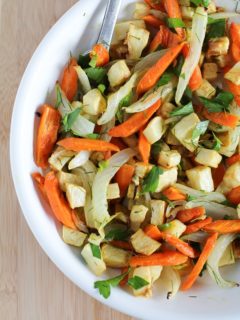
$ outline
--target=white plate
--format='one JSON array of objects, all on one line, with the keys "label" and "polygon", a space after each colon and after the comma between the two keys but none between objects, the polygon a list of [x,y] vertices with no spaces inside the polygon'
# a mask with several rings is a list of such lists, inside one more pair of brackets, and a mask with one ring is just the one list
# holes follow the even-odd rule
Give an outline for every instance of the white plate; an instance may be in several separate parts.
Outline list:
[{"label": "white plate", "polygon": [[[10,146],[12,174],[18,198],[24,215],[30,228],[41,246],[49,257],[63,273],[82,289],[95,298],[111,307],[135,317],[152,320],[157,319],[185,319],[189,318],[200,319],[239,319],[239,288],[225,290],[218,288],[207,275],[200,279],[191,291],[184,293],[179,293],[175,299],[166,301],[166,295],[155,289],[152,299],[137,298],[118,288],[112,290],[111,297],[107,300],[103,299],[93,287],[93,282],[97,279],[80,259],[80,250],[75,250],[64,244],[59,234],[60,227],[53,219],[48,208],[40,199],[31,179],[31,173],[37,170],[33,158],[35,110],[47,100],[47,92],[51,92],[58,77],[69,56],[70,50],[74,55],[90,48],[97,37],[103,15],[105,1],[97,0],[92,1],[81,0],[66,13],[47,34],[35,52],[25,72],[18,91],[13,112],[11,129]],[[124,0],[120,19],[131,14],[133,0]],[[230,279],[240,280],[240,273],[236,266],[228,274]],[[222,5],[228,6],[231,10],[235,10],[236,1],[218,1]]]}]

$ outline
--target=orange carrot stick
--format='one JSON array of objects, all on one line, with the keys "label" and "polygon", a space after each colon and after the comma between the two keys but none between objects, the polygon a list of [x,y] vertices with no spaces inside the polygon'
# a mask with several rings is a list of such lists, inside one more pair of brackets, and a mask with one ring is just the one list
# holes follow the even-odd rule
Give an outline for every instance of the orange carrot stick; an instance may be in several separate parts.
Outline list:
[{"label": "orange carrot stick", "polygon": [[235,205],[236,205],[240,204],[240,186],[234,188],[228,193],[227,197],[229,201]]},{"label": "orange carrot stick", "polygon": [[62,80],[60,84],[61,88],[64,92],[67,98],[70,102],[72,102],[77,92],[78,86],[78,77],[77,73],[75,69],[75,66],[77,66],[77,62],[75,58],[71,58],[70,62],[69,63],[64,70]]},{"label": "orange carrot stick", "polygon": [[233,22],[230,26],[230,31],[231,45],[230,50],[233,58],[236,62],[240,61],[240,24],[237,24]]},{"label": "orange carrot stick", "polygon": [[164,48],[169,48],[174,47],[179,44],[182,40],[177,34],[172,32],[165,26],[160,26],[160,30],[157,33],[153,39],[150,44],[149,51],[151,52],[156,51],[159,46],[161,46]]},{"label": "orange carrot stick", "polygon": [[105,48],[103,44],[96,44],[93,48],[91,52],[90,51],[90,56],[92,59],[95,55],[96,57],[96,66],[99,67],[103,66],[108,63],[110,58],[109,57],[109,53],[107,49]]},{"label": "orange carrot stick", "polygon": [[137,88],[137,95],[141,95],[153,87],[157,82],[161,76],[176,58],[181,51],[185,43],[182,43],[178,45],[169,49],[165,54],[165,55],[160,58],[145,74],[139,82]]},{"label": "orange carrot stick", "polygon": [[79,138],[65,138],[65,139],[58,141],[57,144],[65,148],[65,149],[77,152],[84,150],[93,151],[99,151],[103,152],[108,151],[114,151],[118,152],[119,148],[113,144],[102,140],[91,139]]},{"label": "orange carrot stick", "polygon": [[144,0],[150,7],[157,10],[164,11],[164,7],[160,1],[150,0]]},{"label": "orange carrot stick", "polygon": [[58,221],[59,221],[64,225],[70,228],[75,229],[76,229],[76,227],[72,219],[72,214],[75,210],[71,209],[62,192],[59,185],[59,182],[54,172],[50,172],[46,175],[45,180],[44,187],[52,210],[54,214]]},{"label": "orange carrot stick", "polygon": [[233,128],[234,128],[237,126],[238,122],[238,116],[224,112],[210,112],[206,109],[204,109],[203,112],[203,116],[207,119],[213,122],[221,125],[226,126]]},{"label": "orange carrot stick", "polygon": [[31,175],[35,183],[37,184],[38,188],[44,197],[47,198],[46,195],[46,193],[44,187],[45,179],[40,173],[36,172],[35,173],[31,173],[33,174]]},{"label": "orange carrot stick", "polygon": [[184,235],[185,235],[189,234],[194,233],[200,230],[204,227],[212,222],[212,218],[210,217],[207,218],[203,220],[200,220],[194,223],[187,225],[187,227],[185,231],[184,230]]},{"label": "orange carrot stick", "polygon": [[[189,81],[189,86],[192,91],[194,91],[198,89],[201,85],[203,80],[201,70],[199,66],[197,66],[193,72],[193,73]],[[188,56],[189,52],[189,46],[187,45],[186,44],[183,48],[183,54],[185,58]]]},{"label": "orange carrot stick", "polygon": [[141,112],[136,113],[132,116],[126,121],[119,125],[109,130],[109,135],[113,137],[127,137],[135,133],[141,129],[149,120],[152,116],[159,108],[161,104],[161,100],[159,100],[149,108],[148,109]]},{"label": "orange carrot stick", "polygon": [[[181,10],[179,5],[178,0],[163,0],[163,3],[166,11],[170,19],[171,18],[175,18],[182,19],[182,17]],[[185,37],[185,33],[183,28],[175,28],[175,29],[177,33],[182,39]]]},{"label": "orange carrot stick", "polygon": [[112,245],[118,248],[119,248],[126,250],[132,250],[132,248],[131,244],[125,241],[115,240],[113,240],[109,243]]},{"label": "orange carrot stick", "polygon": [[181,192],[176,188],[174,187],[170,187],[166,189],[161,193],[171,201],[187,200],[186,199],[186,195]]},{"label": "orange carrot stick", "polygon": [[43,110],[40,121],[37,134],[35,154],[35,160],[38,167],[45,168],[48,166],[48,159],[51,154],[57,139],[58,129],[59,131],[61,117],[59,112],[55,109],[48,105],[44,105],[42,109]]},{"label": "orange carrot stick", "polygon": [[174,251],[164,251],[166,252],[159,253],[155,253],[149,256],[140,255],[131,257],[130,262],[130,267],[147,266],[158,266],[156,265],[165,266],[172,266],[182,264],[187,262],[188,258],[188,257],[178,252]]},{"label": "orange carrot stick", "polygon": [[185,291],[191,288],[194,283],[197,279],[203,268],[214,247],[217,240],[218,234],[216,233],[212,234],[207,240],[202,252],[198,259],[197,263],[196,263],[191,272],[187,277],[182,284],[181,289],[181,290]]},{"label": "orange carrot stick", "polygon": [[147,164],[149,163],[150,154],[151,150],[151,145],[143,133],[142,129],[139,134],[138,149],[144,163]]},{"label": "orange carrot stick", "polygon": [[237,85],[230,81],[231,80],[224,79],[226,84],[227,85],[229,90],[234,96],[234,98],[236,102],[238,105],[239,107],[240,105],[240,85]]},{"label": "orange carrot stick", "polygon": [[152,26],[156,28],[159,28],[162,24],[163,26],[164,22],[156,17],[150,14],[148,15],[147,15],[142,18],[147,24]]},{"label": "orange carrot stick", "polygon": [[216,221],[215,221],[210,224],[209,224],[203,228],[204,231],[209,232],[217,232],[221,234],[232,233],[236,233],[240,232],[240,220],[218,220]]},{"label": "orange carrot stick", "polygon": [[226,159],[226,162],[228,166],[230,166],[234,164],[239,161],[240,161],[240,154],[236,154]]},{"label": "orange carrot stick", "polygon": [[190,221],[199,217],[205,214],[206,212],[204,207],[194,207],[196,208],[192,208],[181,210],[177,213],[177,219],[184,223],[190,222]]},{"label": "orange carrot stick", "polygon": [[222,181],[224,176],[224,175],[226,171],[226,170],[225,166],[221,163],[217,168],[212,168],[212,176],[214,183],[214,184],[215,190]]},{"label": "orange carrot stick", "polygon": [[156,225],[150,225],[152,224],[148,225],[144,228],[144,230],[145,234],[149,237],[155,240],[157,240],[157,241],[162,239],[162,233]]},{"label": "orange carrot stick", "polygon": [[127,164],[124,164],[118,171],[115,176],[115,180],[118,184],[120,189],[120,192],[121,196],[125,196],[129,185],[131,183],[133,175],[134,175],[135,168],[131,165]]}]

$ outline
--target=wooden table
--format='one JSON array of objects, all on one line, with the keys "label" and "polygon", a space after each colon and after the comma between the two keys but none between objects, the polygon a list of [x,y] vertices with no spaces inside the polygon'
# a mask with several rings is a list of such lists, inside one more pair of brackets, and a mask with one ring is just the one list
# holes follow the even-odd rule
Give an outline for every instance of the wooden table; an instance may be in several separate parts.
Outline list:
[{"label": "wooden table", "polygon": [[73,320],[78,319],[93,320],[129,320],[130,318],[108,308],[88,296],[66,278],[53,264],[43,252],[30,231],[22,215],[13,187],[9,165],[9,133],[12,108],[17,88],[26,65],[38,44],[49,29],[62,14],[76,2],[76,0],[0,0],[0,133],[0,241],[0,318],[4,320],[66,320]]}]

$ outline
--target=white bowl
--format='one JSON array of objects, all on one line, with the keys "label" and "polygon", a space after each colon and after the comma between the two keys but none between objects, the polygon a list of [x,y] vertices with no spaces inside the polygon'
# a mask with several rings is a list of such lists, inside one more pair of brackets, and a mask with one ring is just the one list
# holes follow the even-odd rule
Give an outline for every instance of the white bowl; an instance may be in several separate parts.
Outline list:
[{"label": "white bowl", "polygon": [[[35,112],[39,106],[47,100],[47,93],[52,91],[62,69],[68,60],[70,51],[76,54],[92,47],[97,37],[103,16],[105,1],[97,0],[92,1],[82,0],[75,4],[55,25],[48,33],[35,52],[25,72],[17,94],[12,118],[10,148],[12,173],[16,191],[23,212],[28,224],[39,243],[49,257],[63,273],[88,294],[111,307],[135,317],[152,320],[157,319],[173,319],[178,318],[178,320],[190,318],[199,319],[205,318],[218,319],[239,319],[239,288],[222,290],[214,284],[207,274],[197,282],[193,289],[186,293],[179,293],[174,300],[166,300],[166,294],[161,293],[159,289],[154,290],[153,298],[149,299],[137,298],[118,288],[113,289],[109,299],[104,300],[92,286],[96,278],[89,270],[80,258],[80,250],[75,250],[64,244],[59,234],[60,227],[52,217],[46,204],[41,200],[37,191],[34,187],[31,177],[31,173],[38,170],[33,160],[33,155]],[[124,0],[120,18],[130,16],[133,0]],[[228,274],[230,279],[240,280],[239,266],[234,266]],[[227,0],[217,2],[226,6],[233,11],[235,10],[236,2]]]}]

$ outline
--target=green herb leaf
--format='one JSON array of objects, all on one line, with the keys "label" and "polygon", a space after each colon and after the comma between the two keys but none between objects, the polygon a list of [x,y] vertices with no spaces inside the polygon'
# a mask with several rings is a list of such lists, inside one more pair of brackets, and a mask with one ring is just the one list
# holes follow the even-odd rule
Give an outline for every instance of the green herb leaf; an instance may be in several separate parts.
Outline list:
[{"label": "green herb leaf", "polygon": [[168,27],[171,28],[184,28],[185,26],[185,24],[182,19],[178,18],[168,18],[166,19]]},{"label": "green herb leaf", "polygon": [[196,7],[201,5],[207,8],[209,4],[210,1],[208,0],[190,0],[190,2],[194,4]]},{"label": "green herb leaf", "polygon": [[135,276],[131,278],[128,281],[128,285],[132,287],[132,288],[136,290],[140,289],[145,286],[149,284],[149,282],[142,278],[138,276]]},{"label": "green herb leaf", "polygon": [[69,113],[64,116],[63,121],[64,131],[67,132],[69,131],[79,115],[81,108],[76,108],[73,112]]},{"label": "green herb leaf", "polygon": [[233,100],[234,98],[233,94],[229,92],[225,91],[221,91],[216,97],[212,99],[208,99],[204,97],[200,97],[200,100],[208,110],[210,112],[220,112],[227,111],[229,110],[229,106]]},{"label": "green herb leaf", "polygon": [[96,54],[94,55],[93,55],[89,63],[89,67],[90,66],[94,68],[96,67],[97,61],[98,58]]},{"label": "green herb leaf", "polygon": [[97,83],[97,84],[101,84],[103,82],[107,72],[105,68],[99,67],[101,68],[89,68],[85,69],[85,71],[89,79]]},{"label": "green herb leaf", "polygon": [[94,284],[94,288],[98,289],[100,294],[101,295],[106,299],[110,296],[111,292],[111,287],[115,287],[118,286],[121,281],[122,280],[123,280],[125,276],[129,273],[130,269],[129,270],[121,275],[120,275],[116,277],[105,280],[100,281],[96,281]]},{"label": "green herb leaf", "polygon": [[93,133],[86,135],[86,138],[91,139],[97,139],[101,136],[100,135],[96,133]]},{"label": "green herb leaf", "polygon": [[101,259],[101,252],[100,247],[94,244],[90,243],[91,248],[93,256],[99,259]]},{"label": "green herb leaf", "polygon": [[165,72],[161,77],[159,81],[157,82],[156,86],[157,88],[164,85],[168,84],[171,80],[173,76],[173,73],[169,72]]},{"label": "green herb leaf", "polygon": [[170,111],[170,115],[171,117],[178,116],[184,116],[194,112],[192,102],[189,102],[187,105],[178,107],[171,112]]},{"label": "green herb leaf", "polygon": [[144,179],[143,181],[142,188],[143,193],[150,192],[155,192],[158,186],[160,175],[163,174],[164,171],[159,167],[157,166],[153,166],[153,167],[151,170]]},{"label": "green herb leaf", "polygon": [[98,89],[103,95],[106,89],[106,86],[103,84],[100,84],[98,85]]},{"label": "green herb leaf", "polygon": [[214,38],[223,37],[226,33],[226,20],[224,19],[217,19],[219,20],[215,20],[214,23],[210,20],[212,22],[209,26],[207,33],[206,32],[205,42],[207,42],[211,39]]},{"label": "green herb leaf", "polygon": [[197,199],[197,197],[191,195],[187,195],[187,202],[189,202]]},{"label": "green herb leaf", "polygon": [[120,101],[116,115],[117,118],[120,123],[124,122],[123,121],[123,109],[124,107],[128,107],[131,103],[133,99],[133,91],[131,90],[127,96],[126,96]]},{"label": "green herb leaf", "polygon": [[166,224],[159,225],[158,228],[160,231],[166,231],[170,226],[170,224],[168,223],[164,223]]},{"label": "green herb leaf", "polygon": [[107,160],[103,160],[98,163],[99,168],[99,172],[103,171],[105,169],[109,166],[109,161]]},{"label": "green herb leaf", "polygon": [[198,123],[193,131],[192,136],[192,142],[194,146],[197,146],[198,144],[198,138],[206,132],[209,124],[209,122],[207,119],[206,121],[202,121]]},{"label": "green herb leaf", "polygon": [[161,150],[162,143],[160,141],[160,140],[151,145],[151,153],[154,158],[156,158],[159,154],[159,153]]},{"label": "green herb leaf", "polygon": [[126,240],[130,234],[129,230],[127,229],[114,229],[112,230],[111,230],[106,234],[105,239],[106,240],[110,241],[115,240]]},{"label": "green herb leaf", "polygon": [[216,151],[219,151],[221,147],[222,143],[220,139],[218,139],[218,138],[214,133],[213,131],[212,134],[213,132],[214,141],[212,149]]}]

